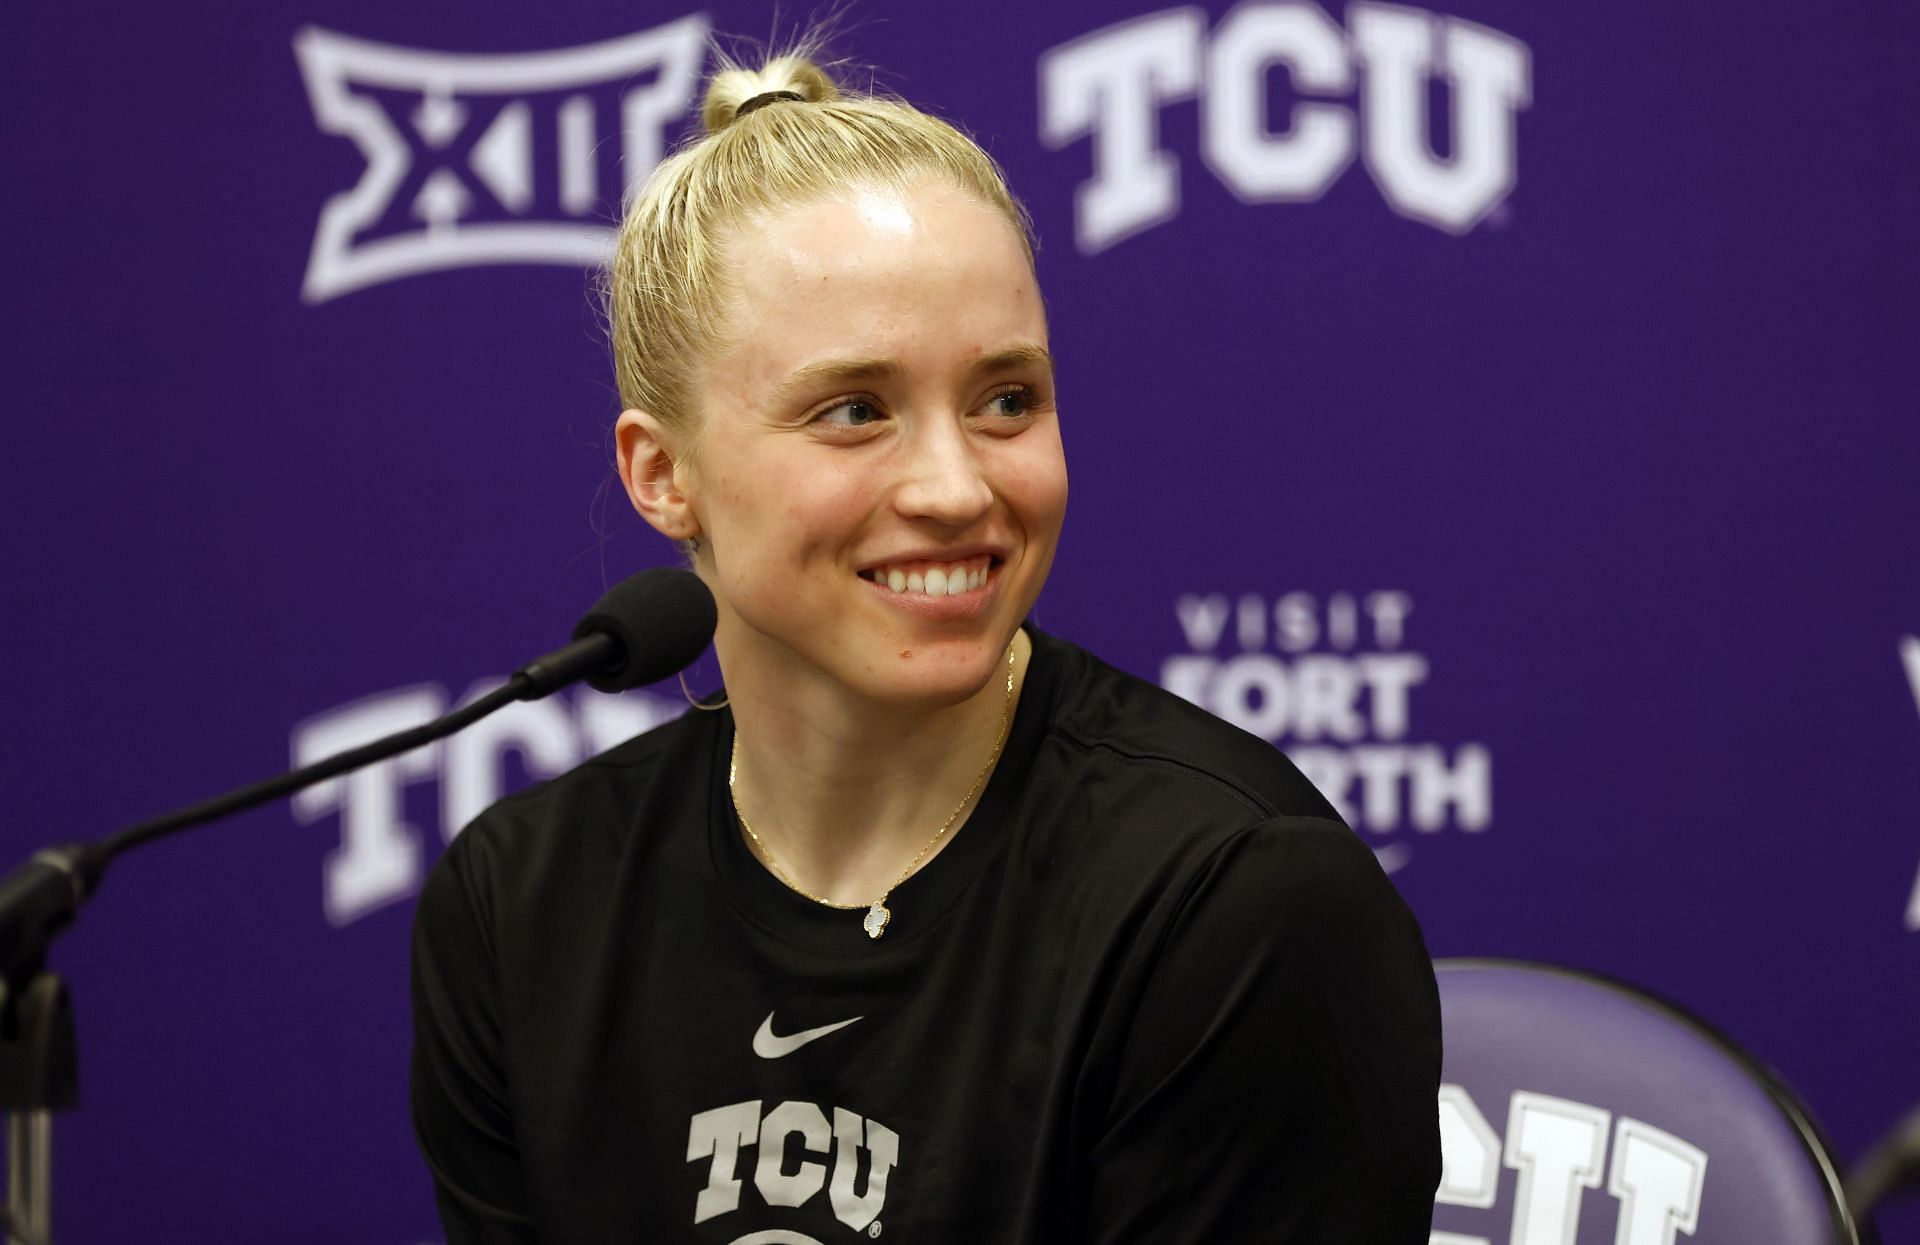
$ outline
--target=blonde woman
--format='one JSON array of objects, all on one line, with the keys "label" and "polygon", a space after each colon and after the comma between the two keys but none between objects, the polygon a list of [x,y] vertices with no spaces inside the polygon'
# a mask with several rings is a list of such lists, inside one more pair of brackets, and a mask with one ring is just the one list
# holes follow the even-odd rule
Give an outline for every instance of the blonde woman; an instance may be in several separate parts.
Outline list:
[{"label": "blonde woman", "polygon": [[609,299],[624,413],[616,426],[620,478],[641,517],[684,549],[716,598],[724,699],[492,808],[455,840],[421,896],[415,943],[414,1117],[450,1242],[1209,1242],[1424,1243],[1437,1179],[1438,1006],[1420,932],[1365,848],[1276,750],[1026,622],[1055,554],[1068,494],[1054,372],[1026,220],[988,156],[951,126],[899,102],[846,95],[804,56],[718,74],[703,109],[707,134],[666,161],[627,212]]}]

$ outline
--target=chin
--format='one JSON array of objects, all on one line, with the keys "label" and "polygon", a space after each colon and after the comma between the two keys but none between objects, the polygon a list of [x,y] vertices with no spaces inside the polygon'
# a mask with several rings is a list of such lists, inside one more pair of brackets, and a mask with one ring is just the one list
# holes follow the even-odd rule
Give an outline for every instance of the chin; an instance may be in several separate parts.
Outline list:
[{"label": "chin", "polygon": [[967,645],[902,641],[892,651],[912,653],[872,670],[867,690],[872,699],[897,707],[944,708],[964,702],[1004,677],[1007,650],[1004,645],[989,649],[977,637]]}]

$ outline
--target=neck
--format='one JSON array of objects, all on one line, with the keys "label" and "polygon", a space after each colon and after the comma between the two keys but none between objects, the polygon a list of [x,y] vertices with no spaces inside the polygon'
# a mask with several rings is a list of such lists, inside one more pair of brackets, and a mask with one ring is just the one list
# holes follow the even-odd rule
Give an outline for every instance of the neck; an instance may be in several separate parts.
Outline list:
[{"label": "neck", "polygon": [[[865,905],[890,889],[924,847],[920,868],[958,835],[986,785],[985,769],[1010,721],[1032,648],[1022,630],[1013,640],[1014,692],[1007,692],[1008,662],[1003,654],[981,689],[958,703],[935,707],[875,703],[828,677],[807,678],[744,659],[743,648],[716,643],[736,727],[734,798],[760,841],[748,845],[763,862],[812,895],[833,903]],[[929,849],[928,842],[951,816],[953,822]]]}]

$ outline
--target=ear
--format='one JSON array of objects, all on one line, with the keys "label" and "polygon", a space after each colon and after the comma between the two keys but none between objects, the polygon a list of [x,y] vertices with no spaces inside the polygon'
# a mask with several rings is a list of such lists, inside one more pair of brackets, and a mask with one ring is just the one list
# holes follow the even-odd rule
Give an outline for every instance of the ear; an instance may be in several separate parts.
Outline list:
[{"label": "ear", "polygon": [[681,440],[648,413],[631,409],[622,412],[616,425],[617,460],[620,477],[633,506],[650,525],[674,541],[686,540],[700,534],[700,524],[685,486],[691,473],[675,452]]}]

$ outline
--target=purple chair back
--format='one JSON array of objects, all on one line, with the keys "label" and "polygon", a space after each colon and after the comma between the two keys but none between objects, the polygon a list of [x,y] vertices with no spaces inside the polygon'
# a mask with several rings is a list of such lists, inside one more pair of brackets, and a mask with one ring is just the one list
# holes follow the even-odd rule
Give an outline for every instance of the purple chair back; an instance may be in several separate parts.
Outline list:
[{"label": "purple chair back", "polygon": [[1856,1245],[1860,1238],[1845,1207],[1836,1166],[1806,1111],[1776,1075],[1703,1023],[1675,1007],[1618,982],[1562,968],[1514,961],[1437,960],[1446,1049],[1440,1107],[1446,1170],[1436,1201],[1432,1245]]}]

